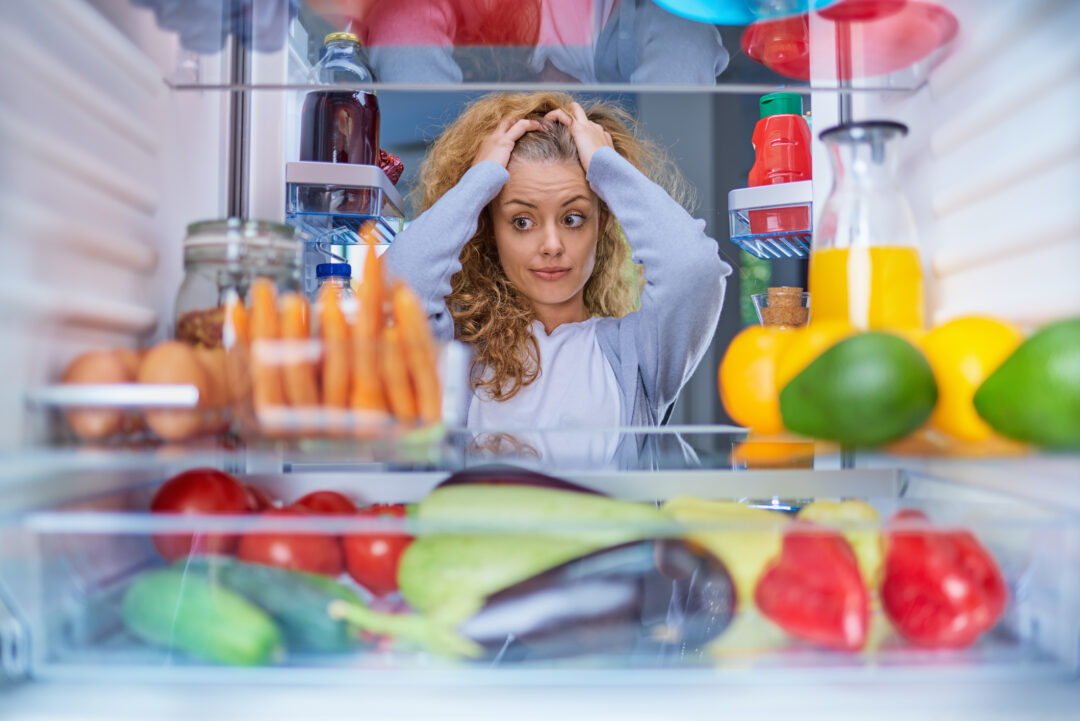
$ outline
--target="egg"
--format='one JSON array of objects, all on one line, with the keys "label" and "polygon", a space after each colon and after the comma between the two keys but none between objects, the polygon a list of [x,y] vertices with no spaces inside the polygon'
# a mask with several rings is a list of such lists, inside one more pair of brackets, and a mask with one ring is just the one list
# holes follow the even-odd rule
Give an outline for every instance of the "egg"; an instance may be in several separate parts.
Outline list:
[{"label": "egg", "polygon": [[138,374],[141,363],[141,357],[140,352],[126,348],[118,348],[110,351],[126,368],[130,376],[130,380],[134,381]]},{"label": "egg", "polygon": [[[130,382],[134,382],[137,378],[143,355],[146,351],[137,351],[126,348],[113,349],[112,353],[123,363],[130,373]],[[145,425],[140,411],[129,409],[125,414],[122,431],[126,436],[131,437],[142,434],[145,430]]]},{"label": "egg", "polygon": [[[170,340],[157,344],[142,358],[137,382],[149,384],[176,384],[193,385],[198,389],[200,404],[212,393],[206,371],[193,348],[179,341]],[[191,438],[202,431],[203,421],[203,411],[199,409],[149,409],[144,413],[147,426],[163,440],[176,441]]]},{"label": "egg", "polygon": [[204,430],[209,433],[225,432],[229,424],[229,407],[231,402],[225,352],[223,348],[196,348],[195,353],[207,377],[208,388],[205,398],[200,395],[200,405],[209,409],[204,419]]},{"label": "egg", "polygon": [[[111,351],[96,350],[84,353],[76,357],[65,370],[61,378],[61,383],[79,385],[128,383],[134,380],[134,372],[121,358]],[[119,432],[124,426],[125,414],[122,409],[100,408],[73,408],[65,411],[65,418],[75,434],[82,439],[91,440],[100,440]]]}]

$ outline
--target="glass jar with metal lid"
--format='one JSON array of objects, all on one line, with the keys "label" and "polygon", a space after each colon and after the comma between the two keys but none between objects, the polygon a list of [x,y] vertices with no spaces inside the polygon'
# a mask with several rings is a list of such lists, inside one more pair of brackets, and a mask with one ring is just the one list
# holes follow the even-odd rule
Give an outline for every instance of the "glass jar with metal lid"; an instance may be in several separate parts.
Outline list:
[{"label": "glass jar with metal lid", "polygon": [[174,337],[197,346],[211,348],[228,347],[233,343],[224,331],[225,308],[231,303],[244,302],[253,281],[260,277],[271,279],[279,293],[302,290],[300,273],[303,245],[295,238],[292,226],[268,221],[229,218],[192,223],[188,226],[184,246],[185,274],[176,298],[174,320]]}]

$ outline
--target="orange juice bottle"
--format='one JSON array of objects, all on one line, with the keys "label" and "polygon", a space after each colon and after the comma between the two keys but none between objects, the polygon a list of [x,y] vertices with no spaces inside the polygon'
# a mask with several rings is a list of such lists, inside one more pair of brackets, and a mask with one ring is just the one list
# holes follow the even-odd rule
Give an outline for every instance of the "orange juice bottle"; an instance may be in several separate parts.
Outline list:
[{"label": "orange juice bottle", "polygon": [[906,134],[906,126],[882,120],[843,125],[823,132],[820,138],[829,146],[835,182],[826,203],[814,238],[809,267],[810,313],[812,322],[824,320],[845,320],[860,329],[895,328],[921,329],[924,324],[924,300],[922,267],[913,217],[906,199],[896,186],[895,152],[889,152],[889,144]]}]

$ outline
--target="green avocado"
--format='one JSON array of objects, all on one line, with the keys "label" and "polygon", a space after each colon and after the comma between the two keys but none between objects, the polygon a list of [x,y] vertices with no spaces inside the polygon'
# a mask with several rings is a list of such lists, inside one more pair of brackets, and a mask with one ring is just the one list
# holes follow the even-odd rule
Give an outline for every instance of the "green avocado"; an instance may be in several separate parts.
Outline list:
[{"label": "green avocado", "polygon": [[1057,322],[1042,328],[1021,344],[980,386],[974,397],[975,410],[996,432],[1013,439],[1052,449],[1080,449],[1080,316]]},{"label": "green avocado", "polygon": [[885,332],[865,332],[842,340],[821,354],[786,385],[780,393],[780,408],[785,427],[792,432],[814,438],[834,441],[846,445],[875,446],[899,439],[919,427],[930,415],[937,400],[937,387],[931,368],[922,353],[904,339]]}]

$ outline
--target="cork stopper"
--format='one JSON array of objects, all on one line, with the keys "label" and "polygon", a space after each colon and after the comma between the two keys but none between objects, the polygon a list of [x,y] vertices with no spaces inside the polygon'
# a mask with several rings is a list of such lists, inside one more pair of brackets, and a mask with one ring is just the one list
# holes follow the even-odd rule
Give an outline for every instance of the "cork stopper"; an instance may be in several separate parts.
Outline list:
[{"label": "cork stopper", "polygon": [[768,302],[766,307],[760,308],[763,325],[787,326],[792,327],[805,325],[808,319],[809,308],[803,306],[802,299],[803,291],[802,287],[769,287],[767,291]]}]

